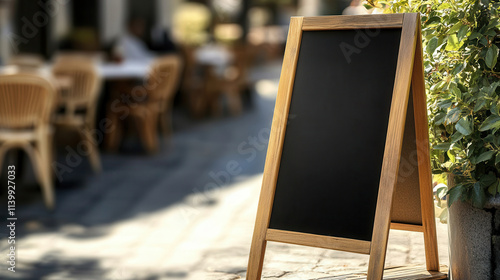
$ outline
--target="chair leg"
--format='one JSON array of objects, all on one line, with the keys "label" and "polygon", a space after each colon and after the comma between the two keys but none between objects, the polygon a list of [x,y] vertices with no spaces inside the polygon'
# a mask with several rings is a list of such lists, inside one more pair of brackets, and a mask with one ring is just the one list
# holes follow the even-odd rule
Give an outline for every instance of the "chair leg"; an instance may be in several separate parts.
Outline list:
[{"label": "chair leg", "polygon": [[159,116],[159,124],[162,135],[166,137],[171,135],[172,133],[172,119],[169,113],[161,113]]},{"label": "chair leg", "polygon": [[90,132],[90,128],[85,127],[81,130],[79,130],[81,135],[84,140],[88,141],[89,154],[89,158],[92,168],[95,173],[100,173],[102,168],[101,165],[99,153],[96,141],[93,138]]},{"label": "chair leg", "polygon": [[158,114],[151,114],[146,118],[142,116],[137,116],[134,118],[136,122],[136,126],[138,130],[140,137],[148,153],[153,153],[158,151],[158,145],[159,147],[158,140],[157,130],[158,124]]},{"label": "chair leg", "polygon": [[218,117],[222,116],[223,110],[221,109],[223,109],[220,103],[220,96],[216,93],[212,93],[209,99],[208,103],[210,107],[210,112],[211,116]]},{"label": "chair leg", "polygon": [[49,137],[39,137],[37,147],[29,152],[27,153],[33,153],[30,157],[35,159],[33,164],[38,171],[39,176],[39,180],[42,190],[45,204],[48,209],[53,209],[54,207],[55,201],[53,183],[53,179],[51,173],[51,161]]},{"label": "chair leg", "polygon": [[242,112],[242,104],[241,95],[239,91],[234,89],[229,91],[226,95],[228,103],[229,110],[231,114],[231,115],[235,116],[241,114]]},{"label": "chair leg", "polygon": [[57,150],[54,141],[54,131],[52,130],[48,132],[47,139],[48,159],[49,165],[48,170],[49,168],[49,174],[51,178],[52,181],[54,182],[56,174],[52,168],[52,166],[55,162],[57,159]]},{"label": "chair leg", "polygon": [[123,132],[123,125],[122,120],[120,120],[117,114],[113,113],[109,113],[108,118],[112,121],[110,122],[114,125],[114,129],[106,135],[104,142],[105,149],[111,151],[115,152],[117,151],[120,144],[120,140],[122,136]]}]

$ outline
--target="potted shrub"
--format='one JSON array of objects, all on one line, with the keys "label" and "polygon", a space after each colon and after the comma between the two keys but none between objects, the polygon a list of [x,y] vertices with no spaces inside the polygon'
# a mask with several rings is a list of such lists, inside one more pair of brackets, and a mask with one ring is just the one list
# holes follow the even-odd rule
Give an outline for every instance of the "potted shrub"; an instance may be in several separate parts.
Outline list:
[{"label": "potted shrub", "polygon": [[500,2],[491,0],[450,0],[446,1],[432,0],[396,0],[385,2],[368,2],[373,6],[384,9],[388,12],[417,12],[421,13],[425,72],[428,102],[429,123],[433,172],[450,174],[448,184],[450,251],[450,260],[452,279],[500,279],[500,187],[500,65],[497,61],[500,43],[499,26]]}]

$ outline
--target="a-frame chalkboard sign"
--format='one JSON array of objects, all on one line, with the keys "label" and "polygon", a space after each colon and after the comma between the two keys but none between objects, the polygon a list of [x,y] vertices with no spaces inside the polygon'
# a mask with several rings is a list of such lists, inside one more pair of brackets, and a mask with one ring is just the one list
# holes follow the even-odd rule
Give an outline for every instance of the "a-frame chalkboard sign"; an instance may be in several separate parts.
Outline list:
[{"label": "a-frame chalkboard sign", "polygon": [[302,17],[292,17],[290,25],[278,91],[248,267],[247,280],[257,280],[261,277],[267,240],[366,254],[370,255],[368,279],[382,279],[389,232],[390,228],[423,232],[425,245],[427,271],[439,271],[430,161],[420,24],[419,14],[385,14],[381,15]]}]

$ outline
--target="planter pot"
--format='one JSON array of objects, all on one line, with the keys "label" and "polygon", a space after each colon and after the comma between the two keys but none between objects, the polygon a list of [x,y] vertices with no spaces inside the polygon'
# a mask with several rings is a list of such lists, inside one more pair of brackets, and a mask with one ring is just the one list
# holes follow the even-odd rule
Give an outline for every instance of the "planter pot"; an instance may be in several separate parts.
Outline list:
[{"label": "planter pot", "polygon": [[449,211],[449,243],[450,265],[450,279],[455,280],[469,279],[480,280],[489,280],[491,279],[500,280],[500,197],[488,200],[484,209],[479,209],[474,207],[468,203],[459,201],[454,202]]}]

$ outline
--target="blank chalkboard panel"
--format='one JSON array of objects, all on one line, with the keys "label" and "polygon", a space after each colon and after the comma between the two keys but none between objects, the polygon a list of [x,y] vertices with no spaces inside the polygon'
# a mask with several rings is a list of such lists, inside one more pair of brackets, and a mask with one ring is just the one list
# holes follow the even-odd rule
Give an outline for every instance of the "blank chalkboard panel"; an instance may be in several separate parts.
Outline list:
[{"label": "blank chalkboard panel", "polygon": [[[269,228],[274,229],[370,241],[372,236],[379,183],[397,63],[401,29],[390,28],[377,30],[346,30],[304,31],[302,35],[286,131],[283,146]],[[360,50],[347,56],[340,48],[349,45]],[[371,35],[367,44],[359,45],[359,33]]]}]

